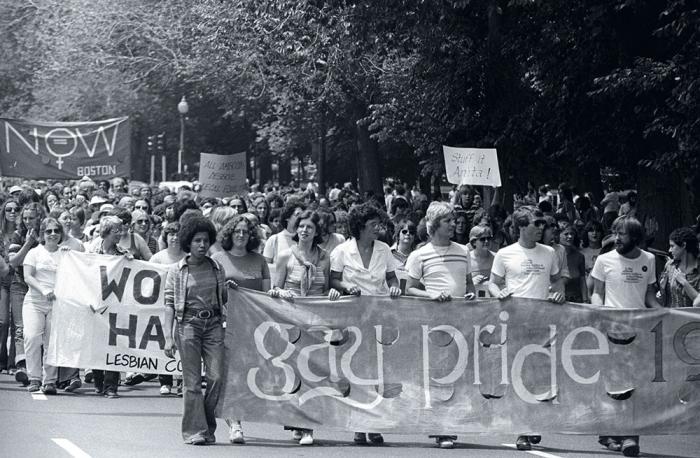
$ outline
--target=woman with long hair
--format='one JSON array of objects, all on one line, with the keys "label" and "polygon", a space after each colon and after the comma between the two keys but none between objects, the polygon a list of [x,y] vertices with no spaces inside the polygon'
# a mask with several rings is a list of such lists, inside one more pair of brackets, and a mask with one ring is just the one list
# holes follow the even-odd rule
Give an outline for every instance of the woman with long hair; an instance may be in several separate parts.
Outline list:
[{"label": "woman with long hair", "polygon": [[586,284],[585,257],[580,251],[580,241],[574,226],[568,225],[562,231],[560,235],[560,244],[566,249],[566,258],[568,266],[569,278],[565,286],[565,296],[567,301],[579,303],[588,302],[589,298]]},{"label": "woman with long hair", "polygon": [[474,285],[477,298],[485,298],[490,297],[488,286],[495,254],[489,248],[493,237],[490,226],[477,225],[472,228],[469,235],[470,243],[469,241],[470,274]]},{"label": "woman with long hair", "polygon": [[146,211],[136,209],[131,213],[132,217],[131,230],[140,236],[145,240],[151,254],[156,254],[159,250],[158,240],[151,235],[152,223],[150,217]]},{"label": "woman with long hair", "polygon": [[[188,254],[180,261],[170,267],[166,278],[165,291],[164,350],[167,357],[174,358],[176,341],[181,360],[184,386],[184,406],[181,428],[182,436],[186,444],[203,445],[215,443],[216,418],[215,410],[222,389],[224,337],[223,324],[226,320],[228,294],[227,287],[238,287],[234,282],[225,280],[225,274],[220,264],[207,255],[211,245],[216,239],[216,230],[212,222],[204,216],[194,214],[181,219],[178,235],[181,247]],[[206,393],[202,396],[202,361],[207,379]]]},{"label": "woman with long hair", "polygon": [[25,386],[30,385],[26,370],[23,317],[22,313],[24,300],[28,287],[24,279],[23,263],[28,252],[39,244],[40,230],[40,224],[44,217],[43,207],[39,203],[29,202],[21,210],[17,228],[10,238],[10,244],[8,248],[10,266],[15,270],[10,287],[10,306],[15,328],[16,369],[15,380]]},{"label": "woman with long hair", "polygon": [[468,215],[465,211],[457,210],[455,213],[455,232],[452,241],[462,245],[466,245],[469,243],[470,219]]},{"label": "woman with long hair", "polygon": [[603,240],[605,235],[604,225],[600,222],[596,221],[589,221],[584,228],[584,235],[582,239],[582,246],[581,253],[584,257],[587,289],[587,297],[590,298],[593,292],[593,281],[590,274],[597,258],[601,253]]},{"label": "woman with long hair", "polygon": [[[240,286],[258,291],[268,291],[270,287],[270,275],[268,266],[264,258],[257,250],[261,243],[256,225],[244,215],[238,215],[224,227],[218,237],[221,241],[221,245],[224,250],[213,255],[212,259],[220,263],[224,270],[227,280],[232,280]],[[231,443],[244,445],[245,441],[240,420],[226,419],[229,429],[229,438]]]},{"label": "woman with long hair", "polygon": [[[218,234],[236,215],[236,211],[229,206],[214,206],[208,216],[212,222]],[[210,256],[224,250],[221,246],[221,242],[217,240],[211,245],[209,253]]]},{"label": "woman with long hair", "polygon": [[[305,210],[296,217],[293,224],[293,238],[294,245],[280,252],[276,261],[276,274],[274,286],[269,292],[270,297],[289,299],[295,297],[318,296],[328,294],[329,300],[336,300],[340,297],[340,293],[330,286],[330,260],[327,253],[318,246],[322,242],[320,223],[320,218],[315,211]],[[309,429],[299,428],[289,426],[284,428],[293,430],[293,438],[301,445],[313,445],[313,431]]]},{"label": "woman with long hair", "polygon": [[[14,332],[10,336],[10,331],[15,329],[10,311],[10,288],[13,272],[8,263],[8,272],[0,281],[0,372],[6,370],[12,374],[15,369]],[[5,263],[7,262],[7,250],[10,244],[10,238],[16,229],[20,207],[17,199],[11,198],[4,202],[0,208],[0,255]],[[10,337],[11,344],[8,346],[8,337]]]}]

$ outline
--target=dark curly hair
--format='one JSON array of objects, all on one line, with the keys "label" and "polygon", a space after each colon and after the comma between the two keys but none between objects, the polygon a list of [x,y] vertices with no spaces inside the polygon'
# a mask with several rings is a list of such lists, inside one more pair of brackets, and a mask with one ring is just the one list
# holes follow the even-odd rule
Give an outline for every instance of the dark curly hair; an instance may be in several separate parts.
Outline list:
[{"label": "dark curly hair", "polygon": [[204,216],[198,215],[193,215],[189,217],[183,218],[180,222],[180,228],[178,232],[178,237],[182,251],[189,253],[190,251],[192,240],[197,233],[202,232],[207,232],[208,234],[210,243],[213,244],[216,240],[216,230],[212,222]]},{"label": "dark curly hair", "polygon": [[232,236],[234,235],[235,227],[242,222],[246,223],[247,230],[249,231],[249,237],[246,246],[246,252],[254,252],[260,245],[261,242],[258,233],[258,227],[249,219],[243,215],[237,215],[223,227],[218,236],[221,246],[227,251],[233,249],[233,243]]},{"label": "dark curly hair", "polygon": [[698,241],[693,230],[688,227],[676,228],[678,229],[673,230],[669,236],[669,240],[673,241],[677,245],[684,248],[687,252],[696,257],[698,257],[699,253]]},{"label": "dark curly hair", "polygon": [[303,210],[307,209],[305,205],[302,201],[295,199],[289,199],[285,205],[282,213],[280,223],[282,228],[286,228],[290,219],[292,218],[297,208],[301,208]]},{"label": "dark curly hair", "polygon": [[319,215],[316,211],[309,210],[305,210],[295,219],[293,241],[298,242],[299,238],[296,232],[298,228],[301,221],[306,219],[310,219],[315,226],[316,230],[314,236],[313,245],[320,245],[323,241],[322,236],[321,219]]},{"label": "dark curly hair", "polygon": [[361,231],[363,230],[368,220],[377,219],[384,221],[388,220],[386,213],[370,203],[363,203],[352,208],[349,213],[348,220],[349,229],[350,233],[355,239],[359,239]]},{"label": "dark curly hair", "polygon": [[168,247],[167,236],[169,233],[173,233],[178,234],[180,227],[179,222],[167,222],[163,227],[161,233],[161,239],[166,247]]}]

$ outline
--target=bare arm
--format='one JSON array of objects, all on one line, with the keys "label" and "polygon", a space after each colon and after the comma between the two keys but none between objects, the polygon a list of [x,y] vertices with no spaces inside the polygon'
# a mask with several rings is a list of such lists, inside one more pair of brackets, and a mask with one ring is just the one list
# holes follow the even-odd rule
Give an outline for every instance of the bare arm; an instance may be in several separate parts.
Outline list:
[{"label": "bare arm", "polygon": [[330,273],[330,286],[338,291],[343,294],[356,295],[360,295],[360,290],[357,286],[353,285],[349,282],[343,281],[343,276],[342,272],[331,270]]},{"label": "bare arm", "polygon": [[406,294],[412,296],[420,297],[432,300],[434,299],[424,288],[420,281],[408,275],[406,286]]},{"label": "bare arm", "polygon": [[656,296],[657,289],[656,284],[647,285],[647,289],[645,295],[645,304],[647,308],[660,308],[662,307],[658,300]]},{"label": "bare arm", "polygon": [[488,290],[492,297],[500,299],[504,299],[510,296],[512,294],[507,290],[506,285],[505,278],[498,275],[492,272],[490,278],[488,285]]},{"label": "bare arm", "polygon": [[590,298],[591,304],[596,305],[604,305],[605,297],[605,283],[602,281],[592,277],[591,278],[593,281],[593,293]]}]

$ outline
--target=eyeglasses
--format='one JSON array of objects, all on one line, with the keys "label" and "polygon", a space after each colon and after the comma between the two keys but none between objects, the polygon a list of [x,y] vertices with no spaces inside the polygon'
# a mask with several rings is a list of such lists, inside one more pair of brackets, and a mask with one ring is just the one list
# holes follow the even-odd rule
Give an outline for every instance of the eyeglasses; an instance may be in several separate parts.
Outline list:
[{"label": "eyeglasses", "polygon": [[15,213],[19,211],[20,210],[16,207],[6,207],[5,210],[6,213]]},{"label": "eyeglasses", "polygon": [[545,227],[547,224],[548,223],[544,220],[534,220],[532,224],[536,227]]},{"label": "eyeglasses", "polygon": [[47,229],[43,232],[46,234],[60,234],[61,232],[61,230],[56,228],[57,229],[55,229],[49,228],[51,229]]},{"label": "eyeglasses", "polygon": [[140,220],[136,220],[136,224],[138,224],[143,225],[148,224],[148,220],[144,219],[138,219]]},{"label": "eyeglasses", "polygon": [[240,230],[234,230],[233,233],[239,235],[248,235],[251,233],[247,230],[243,229],[238,229]]},{"label": "eyeglasses", "polygon": [[400,231],[401,235],[415,235],[415,233],[410,231],[411,230],[405,229],[403,229]]},{"label": "eyeglasses", "polygon": [[137,205],[136,204],[135,209],[145,210],[148,210],[148,206],[146,205]]}]

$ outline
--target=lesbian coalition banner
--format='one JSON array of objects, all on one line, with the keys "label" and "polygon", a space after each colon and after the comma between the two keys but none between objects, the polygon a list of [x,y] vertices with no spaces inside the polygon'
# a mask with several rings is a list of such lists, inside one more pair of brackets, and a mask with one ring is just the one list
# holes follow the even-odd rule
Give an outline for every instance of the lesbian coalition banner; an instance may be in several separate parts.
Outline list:
[{"label": "lesbian coalition banner", "polygon": [[436,434],[553,432],[589,434],[697,434],[700,427],[700,315],[694,310],[618,310],[594,308],[575,304],[556,305],[544,301],[520,299],[438,303],[411,298],[358,297],[331,302],[324,298],[299,298],[292,302],[271,298],[261,292],[231,291],[226,342],[227,382],[217,410],[220,417],[309,428],[321,427],[357,431]]},{"label": "lesbian coalition banner", "polygon": [[163,330],[164,310],[163,295],[166,273],[166,266],[128,259],[121,256],[109,256],[68,251],[62,254],[57,274],[55,292],[57,299],[53,305],[52,328],[47,356],[49,364],[57,366],[167,374],[181,374],[180,359],[167,358],[163,351],[165,340]]},{"label": "lesbian coalition banner", "polygon": [[130,177],[130,153],[130,123],[127,117],[91,122],[41,122],[0,118],[0,171],[2,175],[34,178],[79,179],[84,176],[95,178]]}]

